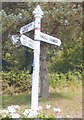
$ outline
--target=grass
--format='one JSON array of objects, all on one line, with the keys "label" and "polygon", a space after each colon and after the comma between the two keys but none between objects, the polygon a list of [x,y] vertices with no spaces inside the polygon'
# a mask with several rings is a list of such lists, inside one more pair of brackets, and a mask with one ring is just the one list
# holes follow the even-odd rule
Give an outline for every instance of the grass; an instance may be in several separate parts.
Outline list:
[{"label": "grass", "polygon": [[0,109],[2,106],[2,96],[0,96]]},{"label": "grass", "polygon": [[4,109],[6,107],[13,104],[24,105],[30,105],[31,98],[30,94],[22,94],[20,95],[13,95],[7,96],[9,95],[5,96],[2,96],[2,105]]},{"label": "grass", "polygon": [[[55,114],[52,112],[54,107],[58,107],[61,108],[62,112],[61,115],[66,118],[68,114],[70,117],[77,118],[81,118],[82,116],[82,89],[80,88],[79,90],[78,88],[76,92],[72,91],[66,91],[68,92],[63,91],[55,92],[50,93],[50,97],[47,99],[39,98],[39,105],[40,105],[44,108],[43,111],[40,112],[45,115],[50,114]],[[20,113],[21,114],[23,113],[25,109],[29,109],[31,106],[30,107],[31,101],[31,95],[29,94],[22,94],[18,95],[14,95],[6,96],[2,96],[2,107],[5,108],[9,106],[10,105],[15,105],[13,104],[17,105],[16,104],[20,105],[21,108]],[[48,110],[46,110],[46,105],[49,104],[50,104],[52,108]]]},{"label": "grass", "polygon": [[50,96],[54,98],[61,98],[64,99],[62,98],[66,99],[70,99],[76,94],[72,92],[65,93],[67,92],[60,92],[58,93],[51,93]]},{"label": "grass", "polygon": [[[13,104],[24,105],[29,105],[30,107],[31,101],[31,95],[29,94],[23,94],[25,93],[18,95],[12,95],[2,96],[2,105],[4,109],[6,107]],[[68,93],[61,92],[57,93],[50,93],[50,97],[47,99],[49,100],[42,98],[38,101],[43,102],[48,102],[52,99],[71,99],[74,95],[75,97],[75,93],[70,92]]]}]

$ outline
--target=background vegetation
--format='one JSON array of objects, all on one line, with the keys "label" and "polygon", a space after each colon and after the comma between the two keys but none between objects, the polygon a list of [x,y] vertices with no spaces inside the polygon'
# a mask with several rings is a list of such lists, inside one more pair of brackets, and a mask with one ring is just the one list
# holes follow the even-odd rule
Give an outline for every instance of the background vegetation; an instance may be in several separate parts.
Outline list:
[{"label": "background vegetation", "polygon": [[[44,12],[44,16],[42,22],[42,31],[55,37],[57,37],[61,39],[62,43],[61,47],[59,48],[56,46],[46,44],[47,46],[47,52],[48,74],[50,88],[51,92],[54,87],[54,91],[57,86],[60,88],[74,86],[78,86],[82,79],[82,73],[83,69],[82,60],[82,51],[83,47],[82,43],[84,34],[82,27],[83,28],[82,22],[83,16],[82,16],[84,4],[80,2],[74,2],[60,3],[62,2],[56,3],[49,3],[45,2],[43,3],[39,3],[41,7]],[[34,20],[33,17],[32,12],[38,3],[36,2],[37,3],[27,2],[29,3],[21,2],[3,2],[2,6],[2,10],[0,12],[0,16],[2,16],[2,30],[0,33],[2,32],[2,73],[1,71],[3,83],[2,84],[3,93],[5,94],[9,94],[16,93],[18,94],[22,92],[30,92],[31,90],[31,75],[28,74],[33,60],[33,51],[30,49],[26,47],[21,46],[21,44],[13,45],[10,39],[10,35],[15,34],[19,34],[20,28],[24,25],[29,23]],[[33,37],[33,32],[28,35],[29,36]]]},{"label": "background vegetation", "polygon": [[[31,82],[32,84],[31,79],[31,75],[29,75],[27,71],[24,71],[20,70],[22,71],[17,71],[3,72],[2,75],[3,82],[2,83],[3,94],[7,94],[5,95],[9,94],[10,95],[15,94],[17,95],[23,93],[31,93],[31,87],[32,89],[31,84],[32,86]],[[50,92],[58,92],[58,90],[61,91],[65,89],[66,87],[66,91],[69,90],[67,91],[71,91],[75,90],[74,91],[80,87],[82,79],[82,76],[80,72],[74,72],[74,73],[70,71],[66,73],[65,74],[60,72],[61,73],[50,73],[48,74],[49,86],[50,86],[49,88]]]}]

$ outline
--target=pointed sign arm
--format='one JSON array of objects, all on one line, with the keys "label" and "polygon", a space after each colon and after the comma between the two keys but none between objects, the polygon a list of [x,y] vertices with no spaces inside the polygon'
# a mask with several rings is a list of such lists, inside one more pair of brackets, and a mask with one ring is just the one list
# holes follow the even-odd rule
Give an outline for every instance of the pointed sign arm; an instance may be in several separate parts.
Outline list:
[{"label": "pointed sign arm", "polygon": [[33,40],[25,35],[21,35],[20,40],[22,45],[23,45],[32,49],[34,49],[34,40]]},{"label": "pointed sign arm", "polygon": [[40,32],[40,39],[41,41],[49,43],[55,45],[60,46],[61,44],[61,40],[57,38],[44,33]]}]

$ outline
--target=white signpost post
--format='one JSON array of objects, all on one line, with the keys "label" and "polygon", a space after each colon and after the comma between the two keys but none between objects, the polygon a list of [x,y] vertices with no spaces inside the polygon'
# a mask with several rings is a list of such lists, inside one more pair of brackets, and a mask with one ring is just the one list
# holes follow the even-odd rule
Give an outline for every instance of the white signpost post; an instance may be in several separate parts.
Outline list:
[{"label": "white signpost post", "polygon": [[34,48],[34,64],[33,73],[32,88],[32,96],[31,109],[33,110],[37,110],[38,106],[38,94],[39,80],[39,66],[40,52],[40,34],[41,20],[43,13],[39,5],[38,5],[34,11],[33,12],[35,19],[35,30],[34,41],[35,39]]},{"label": "white signpost post", "polygon": [[[32,49],[34,49],[34,65],[33,69],[32,82],[32,88],[31,103],[31,110],[29,114],[31,118],[33,116],[35,117],[37,115],[38,103],[38,98],[39,88],[38,90],[39,86],[39,68],[40,64],[39,66],[40,56],[40,41],[46,42],[52,44],[59,46],[61,45],[61,43],[60,39],[56,38],[41,32],[40,30],[41,26],[41,19],[43,15],[43,11],[41,9],[39,5],[38,5],[33,12],[35,19],[35,21],[28,24],[22,27],[21,26],[20,32],[21,36],[20,38],[21,44]],[[30,31],[32,30],[36,30],[34,32],[34,40],[33,40],[25,35],[22,34]]]}]

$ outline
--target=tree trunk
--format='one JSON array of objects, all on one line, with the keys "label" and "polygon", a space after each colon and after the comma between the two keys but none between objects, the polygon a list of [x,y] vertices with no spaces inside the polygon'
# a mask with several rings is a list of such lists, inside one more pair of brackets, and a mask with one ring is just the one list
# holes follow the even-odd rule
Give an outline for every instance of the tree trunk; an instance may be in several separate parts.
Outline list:
[{"label": "tree trunk", "polygon": [[41,48],[40,57],[41,55],[40,61],[41,59],[40,66],[40,96],[46,98],[48,98],[49,94],[49,90],[48,79],[48,71],[47,67],[46,54],[46,44],[42,42],[41,44]]}]

